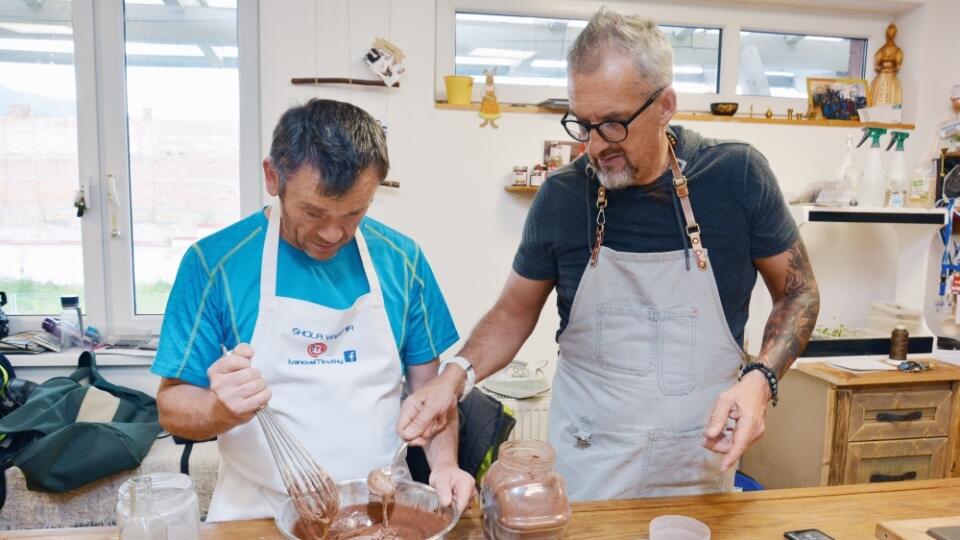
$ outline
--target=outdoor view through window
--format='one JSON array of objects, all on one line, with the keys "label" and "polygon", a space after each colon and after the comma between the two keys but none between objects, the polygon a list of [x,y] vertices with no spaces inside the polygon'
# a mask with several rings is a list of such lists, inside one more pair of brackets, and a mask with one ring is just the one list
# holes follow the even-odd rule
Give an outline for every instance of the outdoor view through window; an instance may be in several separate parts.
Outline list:
[{"label": "outdoor view through window", "polygon": [[[122,239],[133,244],[131,276],[117,283],[105,283],[108,295],[112,288],[134,286],[137,314],[162,314],[180,259],[191,243],[239,218],[239,98],[236,0],[219,0],[167,2],[160,0],[125,0],[124,5],[127,112],[127,133],[101,126],[99,145],[117,145],[128,139],[131,204],[121,210],[130,213],[134,229]],[[78,189],[77,112],[73,30],[70,1],[48,0],[35,9],[22,2],[0,2],[0,209],[0,290],[7,292],[10,304],[5,309],[12,314],[47,314],[59,312],[59,295],[84,293],[83,256],[103,257],[106,240],[82,244],[80,222],[72,205],[73,192]]]},{"label": "outdoor view through window", "polygon": [[[485,70],[496,69],[497,84],[560,87],[567,85],[566,57],[572,44],[589,21],[583,20],[457,12],[456,17],[456,74],[473,76],[478,82],[483,82]],[[679,92],[702,93],[717,93],[721,29],[660,25],[674,49],[674,86]]]},{"label": "outdoor view through window", "polygon": [[137,5],[136,0],[127,0],[125,9],[128,113],[136,314],[162,314],[181,257],[191,243],[239,219],[239,99],[236,1],[205,1],[206,6]]},{"label": "outdoor view through window", "polygon": [[41,16],[23,18],[22,4],[0,2],[0,114],[0,268],[0,290],[7,293],[9,304],[3,309],[11,314],[60,313],[59,294],[82,294],[83,275],[80,220],[70,202],[78,184],[77,122],[73,35],[69,2],[52,2]]}]

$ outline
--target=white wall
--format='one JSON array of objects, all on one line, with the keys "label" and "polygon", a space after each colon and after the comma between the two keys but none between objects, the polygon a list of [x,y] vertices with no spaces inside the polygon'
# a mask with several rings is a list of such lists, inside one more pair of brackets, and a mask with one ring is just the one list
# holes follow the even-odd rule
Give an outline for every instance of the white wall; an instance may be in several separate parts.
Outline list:
[{"label": "white wall", "polygon": [[[537,162],[543,140],[565,138],[557,115],[507,114],[499,121],[500,130],[480,129],[476,113],[434,109],[436,15],[434,1],[346,0],[263,0],[260,5],[262,119],[264,152],[268,151],[273,125],[287,106],[315,97],[352,101],[386,122],[392,167],[390,178],[402,182],[400,190],[382,189],[370,214],[415,238],[422,245],[444,291],[463,337],[496,299],[510,266],[530,201],[504,192],[512,165]],[[825,227],[803,232],[823,291],[825,313],[842,321],[865,318],[864,307],[873,298],[893,297],[895,252],[888,229],[872,227]],[[915,104],[917,129],[910,142],[926,140],[947,109],[950,84],[960,83],[956,34],[948,26],[960,16],[957,0],[931,0],[902,20],[900,44],[905,50],[905,96]],[[796,191],[808,182],[829,177],[840,162],[847,135],[860,136],[857,129],[698,122],[683,123],[709,136],[749,141],[767,156],[785,191]],[[374,77],[359,59],[376,36],[387,37],[407,53],[407,71],[399,89],[290,85],[291,77]],[[519,355],[526,360],[550,359],[557,354],[553,336],[558,324],[554,299],[549,300],[536,331]],[[770,301],[759,296],[753,308],[751,348],[755,350]],[[550,2],[529,0],[516,5],[536,11],[552,7]],[[889,18],[870,16],[881,30]],[[859,254],[849,247],[856,244],[868,253]],[[782,21],[771,20],[771,27],[782,27]],[[946,50],[953,53],[945,70]],[[790,15],[778,11],[777,19]],[[660,4],[657,12],[670,9]]]}]

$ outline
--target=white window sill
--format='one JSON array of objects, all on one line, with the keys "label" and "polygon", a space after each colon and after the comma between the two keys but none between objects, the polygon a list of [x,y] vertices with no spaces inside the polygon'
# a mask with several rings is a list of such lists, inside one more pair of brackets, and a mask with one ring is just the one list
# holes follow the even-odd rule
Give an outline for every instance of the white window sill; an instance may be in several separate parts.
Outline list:
[{"label": "white window sill", "polygon": [[[80,353],[79,349],[66,352],[52,352],[36,354],[26,354],[6,355],[15,368],[22,367],[76,367]],[[98,367],[137,366],[150,366],[153,362],[155,351],[147,351],[135,350],[128,354],[117,351],[96,351],[96,360]]]}]

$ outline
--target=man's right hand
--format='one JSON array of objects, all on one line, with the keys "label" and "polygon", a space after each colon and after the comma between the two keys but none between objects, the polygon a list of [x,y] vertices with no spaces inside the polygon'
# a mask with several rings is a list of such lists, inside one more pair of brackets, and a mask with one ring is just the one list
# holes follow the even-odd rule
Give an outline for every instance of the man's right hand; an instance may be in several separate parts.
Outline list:
[{"label": "man's right hand", "polygon": [[397,431],[403,439],[415,446],[424,446],[429,439],[446,427],[448,420],[448,411],[455,406],[467,375],[460,366],[450,366],[439,376],[426,383],[403,401],[397,425]]},{"label": "man's right hand", "polygon": [[252,419],[256,412],[268,403],[272,394],[260,372],[250,364],[255,351],[247,344],[241,343],[230,353],[223,356],[208,368],[207,372],[210,382],[210,389],[217,398],[217,414],[234,426],[246,423]]}]

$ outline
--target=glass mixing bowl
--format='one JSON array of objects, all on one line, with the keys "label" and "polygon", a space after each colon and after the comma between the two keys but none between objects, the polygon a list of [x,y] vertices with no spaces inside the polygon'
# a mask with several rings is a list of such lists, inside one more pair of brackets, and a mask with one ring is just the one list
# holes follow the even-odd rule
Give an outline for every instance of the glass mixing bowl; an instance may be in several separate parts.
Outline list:
[{"label": "glass mixing bowl", "polygon": [[[427,485],[411,481],[400,481],[396,494],[396,504],[415,508],[431,512],[435,512],[439,504],[438,495],[434,489]],[[369,503],[369,496],[366,479],[357,479],[337,482],[340,499],[340,508]],[[275,522],[282,535],[288,540],[299,540],[292,532],[298,516],[292,501],[288,499],[282,506],[279,513],[275,518]],[[443,540],[458,522],[461,513],[453,506],[441,508],[441,514],[449,524],[441,531],[425,540]]]}]

